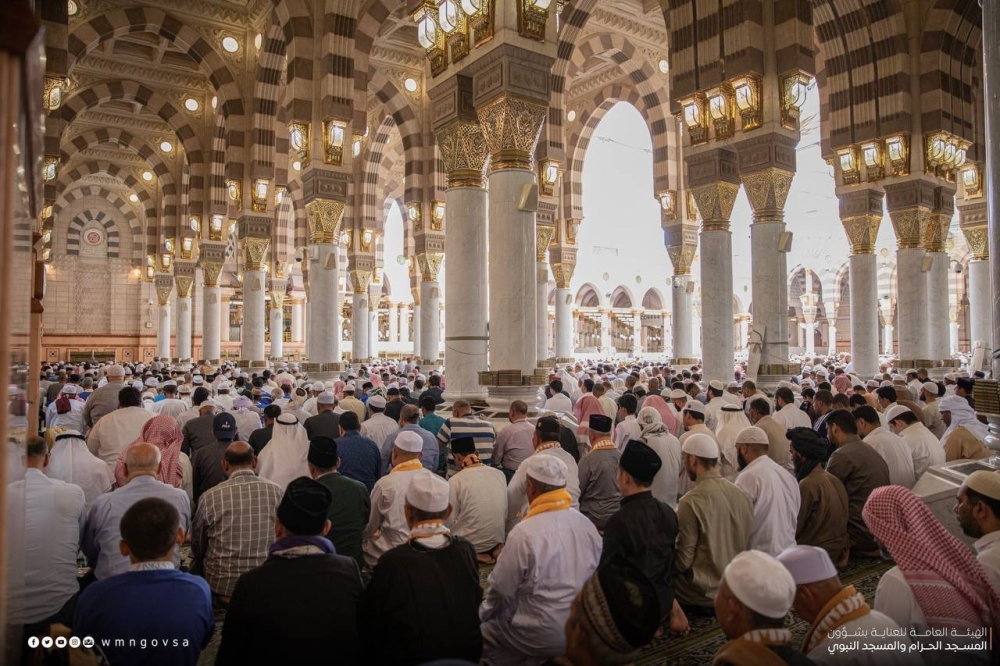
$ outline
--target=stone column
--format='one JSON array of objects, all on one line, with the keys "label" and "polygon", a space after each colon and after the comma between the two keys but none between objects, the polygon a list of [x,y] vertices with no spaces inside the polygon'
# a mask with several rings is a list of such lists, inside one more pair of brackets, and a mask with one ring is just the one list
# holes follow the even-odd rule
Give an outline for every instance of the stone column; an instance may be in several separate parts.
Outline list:
[{"label": "stone column", "polygon": [[927,279],[922,266],[926,255],[922,242],[935,202],[935,189],[932,183],[919,181],[885,185],[887,208],[897,239],[897,254],[898,314],[897,318],[899,358],[899,367],[913,367],[924,365],[928,359],[928,306]]},{"label": "stone column", "polygon": [[610,355],[616,351],[613,346],[612,325],[611,313],[610,309],[600,309],[600,316],[599,345],[601,354]]},{"label": "stone column", "polygon": [[949,314],[949,326],[951,353],[958,353],[960,345],[960,340],[958,314],[955,308],[952,308]]},{"label": "stone column", "polygon": [[410,305],[407,303],[399,303],[399,317],[400,315],[398,334],[399,342],[405,345],[412,342],[410,338],[409,320],[410,314]]},{"label": "stone column", "polygon": [[671,315],[672,357],[675,363],[690,364],[696,361],[693,346],[692,318],[693,310],[694,283],[691,273],[691,266],[697,247],[696,229],[692,228],[690,234],[695,242],[685,242],[675,245],[668,245],[668,255],[673,266],[673,277],[671,281]]},{"label": "stone column", "polygon": [[304,311],[302,299],[293,299],[291,302],[291,341],[299,343],[303,342],[303,335],[304,325],[303,327]]},{"label": "stone column", "polygon": [[[987,340],[987,349],[1000,350],[1000,277],[1000,178],[996,174],[1000,173],[1000,146],[995,139],[1000,133],[1000,3],[982,1],[982,30],[984,65],[984,78],[985,136],[991,138],[986,141],[986,165],[983,173],[991,175],[984,178],[988,207],[988,231],[985,251],[980,254],[991,259],[989,283],[995,287],[991,297],[991,336]],[[990,417],[991,432],[995,446],[1000,438],[1000,418]],[[1000,356],[994,356],[992,363],[992,378],[1000,377]]]},{"label": "stone column", "polygon": [[832,302],[825,302],[825,308],[827,316],[828,332],[828,349],[827,354],[834,357],[837,353],[836,349],[837,333],[837,329],[836,325],[837,319],[837,305]]},{"label": "stone column", "polygon": [[575,322],[573,296],[570,288],[570,284],[576,264],[565,262],[551,264],[556,285],[555,302],[555,353],[557,360],[564,361],[572,358],[574,354],[574,326]]},{"label": "stone column", "polygon": [[344,202],[329,199],[317,198],[305,205],[310,236],[308,249],[309,265],[309,297],[308,302],[309,334],[306,340],[306,353],[311,363],[339,363],[342,357],[340,346],[341,333],[340,312],[341,308],[338,279],[340,272],[338,257],[340,231],[345,206]]},{"label": "stone column", "polygon": [[[445,275],[448,306],[445,311],[445,366],[448,372],[447,398],[481,399],[486,397],[486,389],[480,385],[478,373],[488,368],[488,323],[487,223],[488,199],[484,181],[484,169],[489,151],[472,102],[472,78],[457,76],[437,86],[430,94],[436,111],[434,127],[448,179],[445,195],[445,241],[449,254]],[[436,363],[438,358],[437,337],[433,344],[431,359]],[[438,306],[434,304],[426,307],[436,313]]]},{"label": "stone column", "polygon": [[417,256],[421,275],[420,292],[421,307],[420,324],[421,343],[419,353],[420,358],[431,366],[439,365],[440,347],[440,284],[438,280],[442,262],[444,257],[443,253],[425,253]]},{"label": "stone column", "polygon": [[421,339],[421,313],[420,288],[411,288],[411,293],[413,300],[413,304],[412,325],[411,329],[414,352],[414,357],[419,360],[422,340]]},{"label": "stone column", "polygon": [[286,283],[283,279],[279,280],[274,279],[271,285],[271,302],[269,326],[270,334],[270,355],[273,360],[283,360],[283,334],[284,314],[283,307],[286,295]]},{"label": "stone column", "polygon": [[398,329],[399,313],[400,304],[395,302],[390,302],[388,310],[389,324],[388,328],[389,344],[399,343],[399,333]]},{"label": "stone column", "polygon": [[701,300],[703,377],[705,381],[718,380],[725,382],[731,380],[734,360],[733,315],[732,237],[729,227],[729,219],[739,188],[736,154],[729,149],[716,149],[687,158],[689,181],[694,199],[703,222],[700,236]]},{"label": "stone column", "polygon": [[267,359],[264,340],[265,318],[265,293],[267,276],[263,269],[263,261],[270,239],[258,237],[243,237],[240,241],[243,247],[245,266],[243,276],[243,324],[241,332],[241,356],[243,361],[262,362]]},{"label": "stone column", "polygon": [[357,363],[366,362],[370,355],[369,342],[369,301],[368,286],[371,276],[371,270],[362,269],[349,271],[353,289],[352,312],[352,362]]},{"label": "stone column", "polygon": [[[928,301],[928,331],[926,344],[929,358],[939,367],[945,360],[949,366],[951,351],[949,321],[950,300],[949,296],[950,274],[950,257],[945,249],[954,208],[954,191],[938,186],[935,190],[935,205],[929,217],[923,240],[923,246],[931,260],[929,270],[925,273]],[[904,288],[906,283],[900,283]]]},{"label": "stone column", "polygon": [[158,310],[156,344],[156,355],[162,359],[171,359],[171,309],[170,302],[173,290],[173,276],[169,274],[155,274],[154,281],[158,302]]},{"label": "stone column", "polygon": [[959,212],[961,229],[972,254],[968,267],[969,329],[970,344],[974,345],[978,341],[985,342],[988,350],[992,338],[991,317],[991,306],[993,289],[991,285],[987,212],[988,206],[986,199],[981,197],[971,202],[960,203]]},{"label": "stone column", "polygon": [[773,385],[789,376],[788,327],[787,247],[782,243],[785,238],[784,207],[794,174],[796,139],[771,134],[753,138],[739,143],[740,174],[744,189],[753,211],[751,235],[753,316],[754,328],[764,335],[757,380],[758,384]]},{"label": "stone column", "polygon": [[222,244],[212,244],[201,242],[199,249],[199,260],[204,282],[202,305],[203,309],[202,319],[203,337],[203,345],[202,356],[204,360],[214,365],[219,361],[221,354],[222,322],[222,296],[219,284],[219,278],[224,265],[226,246]]},{"label": "stone column", "polygon": [[[177,297],[176,301],[177,311],[176,350],[178,359],[182,361],[190,360],[192,356],[192,290],[194,282],[193,272],[194,266],[190,265],[190,275],[175,275],[175,282],[177,289]],[[175,270],[181,270],[180,265]]]},{"label": "stone column", "polygon": [[879,300],[882,317],[884,323],[882,333],[882,354],[889,355],[893,354],[894,336],[894,329],[893,325],[894,317],[894,303],[889,297],[885,297]]},{"label": "stone column", "polygon": [[851,340],[851,356],[855,372],[860,376],[871,376],[879,370],[878,347],[879,339],[878,318],[877,266],[874,251],[879,228],[882,219],[883,193],[875,188],[856,191],[848,191],[838,194],[840,217],[851,246],[851,255],[849,261]]},{"label": "stone column", "polygon": [[369,341],[368,346],[370,358],[378,358],[381,347],[379,340],[380,327],[379,322],[382,285],[381,282],[376,283],[377,273],[381,271],[381,268],[377,268],[369,284]]},{"label": "stone column", "polygon": [[810,294],[801,295],[803,317],[804,323],[802,324],[805,334],[805,354],[811,357],[815,355],[815,338],[817,307],[815,294]]},{"label": "stone column", "polygon": [[553,226],[537,224],[536,229],[536,243],[537,263],[536,318],[538,367],[545,367],[549,358],[548,313],[548,265],[546,258],[549,245],[554,235],[555,230]]},{"label": "stone column", "polygon": [[639,357],[643,352],[642,329],[642,319],[643,309],[633,309],[631,312],[633,317],[632,324],[632,356]]}]

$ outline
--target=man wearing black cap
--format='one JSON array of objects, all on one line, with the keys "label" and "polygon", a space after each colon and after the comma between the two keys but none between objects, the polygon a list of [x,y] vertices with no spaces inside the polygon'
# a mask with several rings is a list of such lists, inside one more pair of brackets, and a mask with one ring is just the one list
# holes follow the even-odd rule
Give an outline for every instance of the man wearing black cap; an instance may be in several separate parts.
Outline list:
[{"label": "man wearing black cap", "polygon": [[195,503],[199,501],[200,496],[210,489],[226,480],[226,475],[222,463],[225,452],[228,447],[237,437],[237,427],[234,415],[228,411],[213,416],[213,432],[215,440],[211,443],[196,449],[192,457],[193,481],[193,494]]},{"label": "man wearing black cap", "polygon": [[308,467],[311,477],[327,488],[331,492],[332,500],[327,514],[331,527],[327,536],[334,544],[339,554],[354,558],[357,562],[360,570],[364,563],[362,548],[362,535],[370,510],[370,499],[368,491],[362,483],[339,473],[340,462],[337,441],[325,436],[315,436],[310,443],[307,459]]},{"label": "man wearing black cap", "polygon": [[594,414],[589,417],[589,428],[588,433],[591,449],[579,462],[580,499],[580,511],[592,521],[599,530],[603,530],[606,522],[620,507],[621,497],[616,480],[616,473],[621,455],[615,443],[611,438],[612,420],[603,414]]},{"label": "man wearing black cap", "polygon": [[565,463],[569,471],[567,477],[566,489],[571,495],[573,508],[579,508],[580,491],[578,466],[572,455],[560,446],[560,423],[556,417],[547,416],[538,418],[533,439],[534,453],[521,463],[507,487],[507,533],[515,526],[528,511],[526,463],[536,456],[547,455],[557,457]]},{"label": "man wearing black cap", "polygon": [[358,613],[364,592],[356,561],[337,554],[332,543],[323,536],[329,531],[328,509],[332,498],[329,490],[317,481],[300,476],[289,483],[276,513],[275,541],[264,564],[242,576],[238,581],[229,606],[216,661],[217,665],[258,663],[289,664],[328,663],[334,654],[338,664],[361,664],[365,657],[358,631]]},{"label": "man wearing black cap", "polygon": [[472,545],[480,562],[490,564],[495,562],[504,542],[507,506],[506,477],[499,469],[485,465],[477,456],[475,439],[469,437],[451,439],[451,449],[459,471],[448,480],[453,511],[446,523],[454,535],[468,540]]},{"label": "man wearing black cap", "polygon": [[628,443],[621,455],[616,478],[622,497],[620,510],[607,521],[604,533],[601,560],[602,566],[618,557],[624,557],[639,568],[655,588],[663,616],[670,615],[670,627],[676,631],[684,631],[687,627],[687,621],[678,604],[674,601],[672,576],[675,544],[678,529],[676,514],[670,506],[656,499],[651,492],[652,481],[663,465],[659,455],[642,441],[634,440]]}]

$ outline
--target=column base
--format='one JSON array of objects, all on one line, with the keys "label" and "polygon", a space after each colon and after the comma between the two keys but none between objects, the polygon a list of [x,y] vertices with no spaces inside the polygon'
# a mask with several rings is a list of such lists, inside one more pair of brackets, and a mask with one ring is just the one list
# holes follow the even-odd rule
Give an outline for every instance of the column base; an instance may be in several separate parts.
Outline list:
[{"label": "column base", "polygon": [[240,368],[262,369],[267,367],[268,362],[263,360],[258,360],[240,359],[237,363]]},{"label": "column base", "polygon": [[690,357],[677,357],[671,359],[671,364],[676,366],[679,365],[689,366],[698,364],[699,359]]},{"label": "column base", "polygon": [[304,362],[299,364],[300,371],[313,373],[330,372],[340,372],[345,369],[343,363],[328,363]]},{"label": "column base", "polygon": [[509,408],[510,404],[515,400],[522,400],[532,408],[538,402],[538,386],[487,386],[488,397],[487,401],[490,406],[498,408]]},{"label": "column base", "polygon": [[570,364],[575,363],[575,359],[570,357],[556,357],[553,362],[555,364],[565,364],[569,363]]},{"label": "column base", "polygon": [[923,367],[929,369],[939,367],[956,367],[959,365],[951,359],[944,360],[926,359],[901,359],[895,361],[895,367],[897,370],[914,368],[915,369]]}]

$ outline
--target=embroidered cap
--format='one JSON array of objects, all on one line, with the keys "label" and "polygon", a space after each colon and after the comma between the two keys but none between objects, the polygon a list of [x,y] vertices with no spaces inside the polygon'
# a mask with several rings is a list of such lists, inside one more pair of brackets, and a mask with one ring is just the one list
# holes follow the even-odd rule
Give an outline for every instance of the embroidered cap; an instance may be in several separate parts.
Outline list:
[{"label": "embroidered cap", "polygon": [[423,449],[423,440],[417,433],[410,431],[404,430],[399,432],[394,441],[394,446],[408,453],[421,453]]},{"label": "embroidered cap", "polygon": [[749,550],[737,555],[724,570],[723,579],[734,596],[746,607],[768,618],[777,619],[783,618],[792,606],[796,592],[796,583],[790,572],[773,557],[761,551]]},{"label": "embroidered cap", "polygon": [[425,469],[413,475],[405,496],[406,503],[412,507],[430,513],[435,513],[444,511],[448,508],[449,502],[450,487],[447,481]]},{"label": "embroidered cap", "polygon": [[550,455],[534,455],[527,460],[527,473],[529,477],[539,482],[554,486],[565,486],[567,482],[568,468],[566,464],[554,456]]},{"label": "embroidered cap", "polygon": [[788,548],[778,555],[777,559],[790,573],[796,585],[805,585],[838,577],[838,572],[825,549],[807,545],[797,545]]}]

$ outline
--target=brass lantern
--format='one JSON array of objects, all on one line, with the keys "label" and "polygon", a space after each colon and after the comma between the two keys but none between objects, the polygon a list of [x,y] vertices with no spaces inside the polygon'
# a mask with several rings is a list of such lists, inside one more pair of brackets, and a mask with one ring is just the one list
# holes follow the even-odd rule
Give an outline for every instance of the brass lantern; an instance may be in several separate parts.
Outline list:
[{"label": "brass lantern", "polygon": [[344,146],[346,141],[346,134],[347,122],[342,120],[330,118],[324,121],[324,162],[333,165],[343,165]]}]

